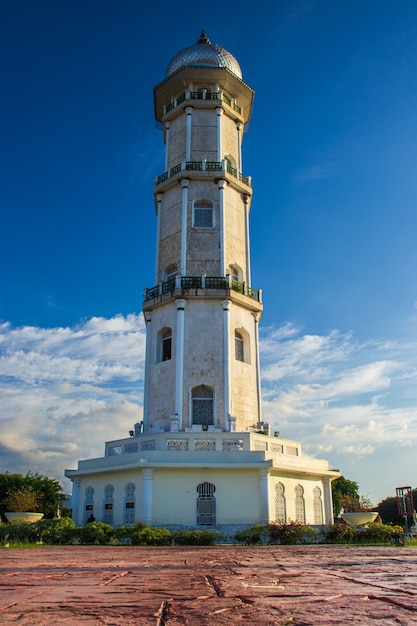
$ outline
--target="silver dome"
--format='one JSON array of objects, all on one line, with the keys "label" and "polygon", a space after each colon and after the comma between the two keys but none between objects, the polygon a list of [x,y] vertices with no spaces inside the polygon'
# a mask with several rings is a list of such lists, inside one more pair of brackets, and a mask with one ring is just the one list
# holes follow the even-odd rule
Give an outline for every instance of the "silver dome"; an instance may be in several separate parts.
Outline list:
[{"label": "silver dome", "polygon": [[201,36],[195,45],[187,47],[176,54],[167,66],[166,77],[183,67],[188,66],[225,67],[239,78],[242,79],[242,73],[239,64],[235,58],[231,53],[217,45],[211,43],[203,30]]}]

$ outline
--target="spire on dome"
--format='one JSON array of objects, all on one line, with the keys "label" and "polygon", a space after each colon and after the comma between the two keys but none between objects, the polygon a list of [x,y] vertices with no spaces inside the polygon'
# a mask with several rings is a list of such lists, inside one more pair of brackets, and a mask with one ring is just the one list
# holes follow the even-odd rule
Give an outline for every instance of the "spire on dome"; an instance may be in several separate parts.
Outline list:
[{"label": "spire on dome", "polygon": [[202,30],[200,37],[197,42],[197,44],[211,44],[211,42],[207,36],[205,32],[204,26],[203,25]]}]

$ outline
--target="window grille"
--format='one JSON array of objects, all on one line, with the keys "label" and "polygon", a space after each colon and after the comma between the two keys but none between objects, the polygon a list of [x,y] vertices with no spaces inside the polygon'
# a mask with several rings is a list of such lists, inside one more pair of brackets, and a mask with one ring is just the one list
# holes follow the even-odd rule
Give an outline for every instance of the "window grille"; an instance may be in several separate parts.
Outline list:
[{"label": "window grille", "polygon": [[113,497],[114,491],[114,487],[110,484],[105,486],[104,490],[103,513],[103,522],[109,524],[113,525],[113,505],[114,501]]},{"label": "window grille", "polygon": [[123,450],[122,451],[122,446],[113,446],[108,449],[108,455],[111,456],[117,455],[121,455]]},{"label": "window grille", "polygon": [[167,442],[167,450],[181,451],[185,451],[188,450],[188,439],[168,439]]},{"label": "window grille", "polygon": [[216,444],[215,440],[209,439],[196,439],[195,442],[195,450],[198,451],[215,451],[216,449]]},{"label": "window grille", "polygon": [[258,451],[265,451],[268,449],[268,445],[267,442],[256,440],[255,443],[255,450]]},{"label": "window grille", "polygon": [[281,453],[281,455],[284,451],[284,448],[282,444],[276,444],[272,443],[271,446],[271,451],[274,452]]},{"label": "window grille", "polygon": [[316,486],[313,490],[313,506],[314,524],[321,525],[324,523],[323,518],[323,506],[321,496],[321,492],[320,488]]},{"label": "window grille", "polygon": [[85,487],[84,496],[84,518],[83,523],[86,523],[89,516],[93,513],[94,507],[94,495],[95,489],[91,486]]},{"label": "window grille", "polygon": [[216,524],[216,499],[214,496],[216,489],[215,485],[207,482],[203,482],[197,486],[198,497],[196,503],[196,519],[197,525],[212,526]]},{"label": "window grille", "polygon": [[193,217],[193,226],[201,228],[212,228],[214,215],[213,210],[213,206],[211,202],[201,200],[195,202],[194,206]]},{"label": "window grille", "polygon": [[242,451],[243,449],[243,440],[241,439],[233,439],[231,440],[223,440],[222,443],[222,450],[225,451]]},{"label": "window grille", "polygon": [[285,449],[286,454],[291,455],[298,456],[298,448],[295,446],[286,446],[286,451]]},{"label": "window grille", "polygon": [[135,494],[136,486],[132,482],[128,482],[125,486],[124,508],[123,517],[123,524],[135,524]]},{"label": "window grille", "polygon": [[237,331],[235,331],[235,356],[236,360],[244,362],[244,341],[242,335]]},{"label": "window grille", "polygon": [[295,506],[296,522],[303,524],[307,523],[306,522],[305,517],[305,512],[304,489],[300,484],[295,487]]},{"label": "window grille", "polygon": [[192,423],[198,425],[213,425],[213,391],[208,386],[202,385],[192,390]]},{"label": "window grille", "polygon": [[281,483],[278,483],[275,487],[275,521],[280,524],[285,524],[287,520],[286,511],[285,486]]},{"label": "window grille", "polygon": [[124,450],[125,453],[136,453],[138,450],[138,445],[137,443],[134,443],[130,444],[126,444]]}]

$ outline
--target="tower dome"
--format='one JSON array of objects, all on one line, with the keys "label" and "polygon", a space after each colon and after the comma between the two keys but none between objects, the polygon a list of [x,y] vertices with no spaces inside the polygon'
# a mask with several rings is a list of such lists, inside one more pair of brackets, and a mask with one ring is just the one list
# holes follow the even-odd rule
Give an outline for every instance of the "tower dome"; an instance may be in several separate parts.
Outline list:
[{"label": "tower dome", "polygon": [[231,71],[238,78],[242,79],[242,74],[240,66],[236,59],[231,53],[217,45],[211,43],[203,28],[201,35],[196,44],[185,48],[177,53],[171,60],[167,67],[166,73],[166,77],[183,67],[190,66],[202,66],[220,68],[224,67]]}]

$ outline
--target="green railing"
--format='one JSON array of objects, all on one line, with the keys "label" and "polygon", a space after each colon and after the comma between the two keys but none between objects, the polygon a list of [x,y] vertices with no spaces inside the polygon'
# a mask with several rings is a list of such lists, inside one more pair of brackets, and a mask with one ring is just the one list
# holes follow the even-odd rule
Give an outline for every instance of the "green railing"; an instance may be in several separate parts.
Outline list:
[{"label": "green railing", "polygon": [[[178,164],[170,169],[169,171],[157,176],[156,179],[156,184],[159,184],[183,170],[194,171],[223,171],[223,162],[215,161],[186,161],[186,162]],[[238,172],[238,170],[227,163],[227,172],[240,181],[249,186],[251,186],[251,181],[250,177],[245,176]]]},{"label": "green railing", "polygon": [[182,103],[187,99],[192,100],[205,100],[210,101],[217,100],[225,102],[229,106],[235,111],[241,114],[243,109],[239,106],[228,97],[220,92],[211,92],[193,91],[188,94],[184,93],[179,96],[178,98],[167,105],[165,105],[165,113],[169,112],[178,106]]},{"label": "green railing", "polygon": [[247,286],[246,284],[238,281],[230,281],[229,277],[188,276],[180,277],[179,285],[176,278],[172,278],[167,281],[161,283],[153,288],[145,289],[145,301],[152,300],[166,294],[174,292],[177,288],[182,291],[191,290],[208,289],[227,290],[231,289],[256,301],[260,302],[260,291]]}]

